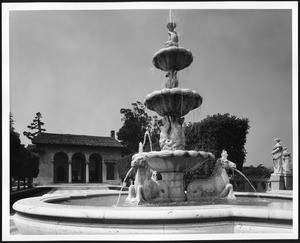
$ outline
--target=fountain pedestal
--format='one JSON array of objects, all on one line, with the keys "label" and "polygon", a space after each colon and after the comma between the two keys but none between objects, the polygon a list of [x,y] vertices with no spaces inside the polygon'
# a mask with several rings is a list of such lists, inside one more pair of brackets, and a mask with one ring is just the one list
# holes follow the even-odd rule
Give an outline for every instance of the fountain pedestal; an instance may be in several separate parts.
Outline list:
[{"label": "fountain pedestal", "polygon": [[[197,108],[202,104],[202,97],[195,91],[178,87],[177,72],[186,68],[192,63],[193,59],[192,53],[178,45],[178,36],[175,30],[176,25],[173,21],[167,24],[169,39],[166,43],[167,47],[162,49],[155,54],[152,61],[155,67],[166,72],[167,79],[165,83],[165,88],[147,95],[144,104],[150,110],[154,111],[159,115],[163,117],[162,121],[163,125],[161,129],[159,143],[161,151],[153,151],[145,153],[140,149],[139,154],[134,155],[131,165],[137,170],[134,184],[131,188],[127,202],[141,203],[145,201],[149,202],[154,201],[167,202],[165,201],[182,202],[186,201],[186,195],[184,189],[184,176],[189,170],[193,170],[205,162],[213,162],[215,159],[214,155],[208,152],[190,150],[190,151],[185,150],[185,137],[183,124],[185,115]],[[162,175],[162,180],[151,179],[147,171],[148,167],[154,173],[158,172]]]},{"label": "fountain pedestal", "polygon": [[168,196],[171,201],[176,202],[183,202],[186,200],[186,196],[184,192],[184,180],[183,182],[184,173],[180,172],[161,172],[162,180],[165,181],[166,184],[169,190],[169,192]]}]

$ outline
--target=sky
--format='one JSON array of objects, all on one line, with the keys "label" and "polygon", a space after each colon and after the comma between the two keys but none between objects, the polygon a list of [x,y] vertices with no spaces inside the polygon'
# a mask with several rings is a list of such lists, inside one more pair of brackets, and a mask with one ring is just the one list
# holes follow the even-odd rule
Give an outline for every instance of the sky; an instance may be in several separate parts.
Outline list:
[{"label": "sky", "polygon": [[[120,9],[60,10],[10,11],[9,18],[9,110],[13,115],[15,129],[20,135],[21,142],[27,145],[31,141],[22,135],[37,113],[41,111],[47,132],[52,133],[75,134],[99,136],[109,136],[112,129],[117,132],[122,127],[120,108],[132,108],[131,103],[144,100],[146,95],[161,89],[166,78],[164,72],[153,67],[152,60],[154,53],[164,47],[168,38],[166,25],[170,17],[170,7],[163,9]],[[250,127],[245,146],[247,153],[245,166],[262,164],[268,167],[272,166],[271,152],[274,145],[274,138],[281,138],[283,146],[287,147],[289,152],[293,153],[293,112],[292,92],[293,85],[292,54],[292,9],[210,9],[205,9],[189,6],[189,9],[180,8],[171,10],[171,19],[177,23],[176,30],[179,34],[179,46],[186,48],[192,52],[194,60],[190,67],[178,73],[179,87],[197,91],[204,98],[201,107],[192,111],[185,117],[185,121],[198,122],[210,115],[228,113],[239,118],[248,118]],[[148,114],[155,115],[155,113],[147,110]]]}]

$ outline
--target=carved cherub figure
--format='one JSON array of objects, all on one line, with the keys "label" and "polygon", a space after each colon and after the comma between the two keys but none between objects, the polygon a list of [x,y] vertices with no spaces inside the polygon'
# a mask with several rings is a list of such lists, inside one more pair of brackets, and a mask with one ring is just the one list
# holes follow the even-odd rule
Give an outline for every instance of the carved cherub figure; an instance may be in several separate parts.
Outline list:
[{"label": "carved cherub figure", "polygon": [[177,31],[176,33],[174,29],[176,28],[176,23],[172,22],[169,22],[167,25],[169,38],[167,42],[166,41],[166,46],[168,47],[173,46],[177,46],[178,48],[178,36]]}]

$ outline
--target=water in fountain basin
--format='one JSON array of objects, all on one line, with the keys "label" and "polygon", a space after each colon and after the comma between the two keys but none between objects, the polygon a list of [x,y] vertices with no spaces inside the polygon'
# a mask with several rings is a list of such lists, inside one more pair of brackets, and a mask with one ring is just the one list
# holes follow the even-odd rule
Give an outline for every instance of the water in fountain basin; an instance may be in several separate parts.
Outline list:
[{"label": "water in fountain basin", "polygon": [[[232,168],[233,170],[238,172],[239,174],[243,176],[253,189],[255,192],[256,194],[257,192],[255,188],[252,184],[248,179],[242,172],[235,168]],[[259,198],[259,197],[257,194],[256,196]]]},{"label": "water in fountain basin", "polygon": [[[237,196],[236,200],[228,200],[224,198],[211,198],[209,197],[205,198],[201,198],[201,200],[194,201],[176,202],[159,202],[140,204],[142,205],[130,204],[125,202],[127,195],[121,195],[121,198],[118,207],[122,208],[127,207],[125,208],[132,207],[130,208],[140,207],[138,208],[145,207],[143,208],[152,207],[181,207],[200,206],[223,205],[232,206],[236,205],[243,206],[241,205],[251,206],[266,207],[276,209],[282,209],[291,211],[293,208],[291,199],[275,198],[256,198],[249,196]],[[116,200],[117,195],[107,195],[103,196],[99,195],[98,196],[94,196],[78,198],[74,198],[62,200],[52,201],[48,203],[67,205],[76,205],[80,206],[85,205],[85,206],[110,207],[117,207],[114,205],[112,206]]]}]

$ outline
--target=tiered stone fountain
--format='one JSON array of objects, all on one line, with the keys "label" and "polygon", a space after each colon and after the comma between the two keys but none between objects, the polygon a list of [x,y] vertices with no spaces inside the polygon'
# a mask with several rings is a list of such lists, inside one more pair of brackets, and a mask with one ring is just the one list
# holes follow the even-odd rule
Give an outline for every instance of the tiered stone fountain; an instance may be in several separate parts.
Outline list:
[{"label": "tiered stone fountain", "polygon": [[[164,118],[164,122],[160,136],[160,143],[161,151],[143,152],[141,148],[138,154],[134,154],[132,162],[132,170],[136,169],[135,184],[130,186],[126,202],[138,204],[147,202],[151,205],[138,206],[125,204],[112,207],[111,202],[100,204],[112,196],[116,203],[120,192],[101,190],[96,193],[91,190],[78,194],[47,195],[40,197],[28,198],[17,201],[13,206],[15,212],[14,221],[21,234],[32,235],[42,234],[47,235],[61,234],[66,235],[85,234],[104,235],[105,239],[116,234],[122,234],[122,240],[126,235],[135,234],[159,234],[160,238],[165,235],[165,239],[186,240],[186,235],[179,239],[177,234],[230,233],[252,233],[256,232],[265,233],[291,233],[293,215],[291,197],[285,198],[281,196],[282,202],[262,201],[250,198],[257,195],[236,193],[243,197],[248,196],[240,203],[221,199],[221,202],[207,205],[196,204],[182,201],[196,201],[211,193],[220,197],[234,197],[225,169],[231,162],[227,160],[227,152],[223,151],[222,158],[218,159],[211,178],[207,180],[192,181],[187,187],[187,196],[184,190],[183,176],[185,172],[196,168],[206,161],[211,163],[215,158],[211,153],[199,151],[186,151],[184,134],[182,126],[184,116],[190,111],[199,107],[202,103],[202,98],[197,92],[186,89],[178,88],[177,72],[189,66],[193,60],[192,52],[178,46],[178,37],[175,31],[176,24],[171,22],[167,25],[169,36],[167,46],[156,53],[153,59],[153,64],[157,68],[167,72],[167,80],[165,84],[165,88],[147,95],[145,102],[147,108],[154,111]],[[155,179],[153,171],[160,172],[162,176],[162,180]],[[172,203],[158,205],[151,203],[156,201]],[[127,192],[120,191],[122,195],[126,197]],[[94,200],[96,198],[96,205],[89,204]],[[274,194],[269,197],[279,197]],[[263,197],[268,197],[268,195],[259,195]],[[76,199],[81,202],[75,204]],[[203,238],[202,234],[199,239]]]},{"label": "tiered stone fountain", "polygon": [[145,106],[159,115],[163,117],[163,125],[160,136],[160,145],[161,151],[140,152],[134,156],[132,166],[139,168],[149,166],[151,170],[161,173],[162,180],[159,185],[165,193],[160,197],[157,192],[155,196],[145,195],[154,192],[143,182],[147,181],[147,175],[142,174],[139,170],[136,177],[135,185],[130,188],[131,192],[127,201],[139,203],[142,201],[153,201],[153,199],[159,199],[159,201],[170,201],[181,202],[186,200],[183,177],[186,172],[199,166],[203,163],[208,160],[212,162],[215,158],[212,153],[200,151],[185,151],[185,137],[182,125],[184,120],[184,116],[194,109],[198,108],[202,103],[202,97],[195,91],[188,89],[178,88],[179,82],[177,76],[177,72],[186,68],[193,62],[193,56],[191,52],[183,47],[179,47],[178,40],[178,36],[175,31],[176,23],[170,22],[167,24],[169,39],[166,43],[166,47],[158,51],[153,58],[153,63],[156,68],[166,72],[167,79],[165,83],[165,88],[154,92],[146,96],[145,102]]}]

